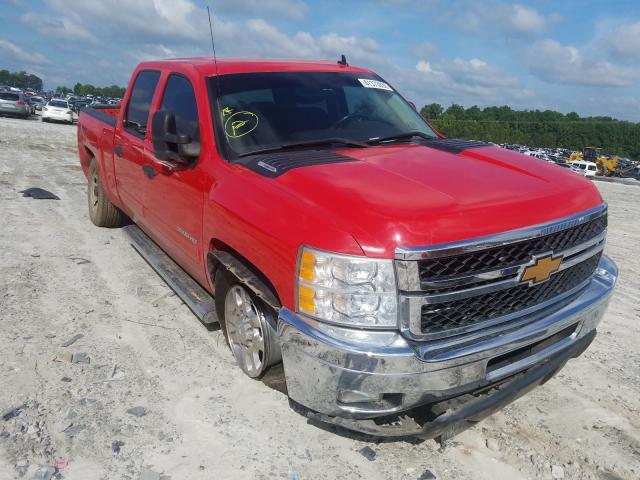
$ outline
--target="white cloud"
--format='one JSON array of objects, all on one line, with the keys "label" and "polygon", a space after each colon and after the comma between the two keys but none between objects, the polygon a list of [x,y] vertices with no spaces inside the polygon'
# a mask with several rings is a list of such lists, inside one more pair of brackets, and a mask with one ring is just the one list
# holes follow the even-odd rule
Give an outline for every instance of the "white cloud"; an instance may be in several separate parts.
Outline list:
[{"label": "white cloud", "polygon": [[88,21],[93,20],[97,30],[107,30],[121,37],[149,40],[153,39],[162,40],[170,39],[176,42],[202,40],[208,37],[208,26],[204,9],[196,6],[191,0],[152,0],[148,1],[114,0],[45,0],[48,5],[57,11],[72,15],[78,20]]},{"label": "white cloud", "polygon": [[433,76],[439,76],[457,84],[475,86],[482,86],[491,88],[512,87],[518,86],[518,81],[497,67],[477,58],[467,60],[458,58],[448,61],[436,61],[432,63],[425,60],[418,61],[415,69],[419,72]]},{"label": "white cloud", "polygon": [[522,37],[529,37],[541,35],[550,23],[557,21],[561,18],[557,14],[545,15],[541,14],[534,8],[518,4],[509,4],[494,0],[483,2],[468,0],[454,0],[435,6],[433,10],[437,20],[450,25],[461,31],[486,34],[501,32],[508,36]]},{"label": "white cloud", "polygon": [[[350,63],[374,69],[402,91],[406,89],[417,102],[430,100],[434,98],[445,99],[447,103],[454,101],[486,104],[496,101],[503,103],[507,97],[527,98],[527,93],[512,76],[478,58],[443,60],[436,59],[437,50],[433,44],[425,43],[415,48],[420,60],[414,69],[402,68],[394,64],[382,51],[378,42],[372,38],[355,35],[344,35],[334,32],[318,35],[303,31],[289,34],[264,18],[232,19],[219,17],[224,3],[215,3],[212,16],[217,53],[221,56],[309,58],[337,60],[343,52]],[[46,0],[48,4],[61,12],[75,12],[88,24],[96,24],[95,31],[100,31],[102,38],[115,37],[124,38],[130,45],[120,60],[120,64],[129,64],[129,71],[133,69],[136,62],[170,57],[209,54],[208,27],[205,13],[190,0],[154,0],[136,2],[121,0]],[[238,0],[232,7],[252,4],[253,0]],[[274,12],[276,1],[265,0],[267,8]],[[519,29],[528,28],[526,22],[521,19]],[[127,70],[126,65],[117,67],[118,72]],[[284,4],[301,3],[294,0],[286,0]]]},{"label": "white cloud", "polygon": [[50,63],[41,53],[33,53],[25,51],[23,48],[5,39],[0,38],[0,52],[2,52],[10,58],[26,64],[41,65]]},{"label": "white cloud", "polygon": [[94,43],[98,40],[82,26],[70,19],[66,18],[58,18],[39,15],[33,12],[29,12],[21,16],[20,19],[26,26],[34,29],[43,35],[70,40],[86,40]]},{"label": "white cloud", "polygon": [[549,20],[534,9],[520,5],[512,5],[514,6],[507,7],[503,15],[504,15],[508,29],[516,33],[530,35],[540,33],[544,30]]},{"label": "white cloud", "polygon": [[433,43],[429,42],[424,42],[416,46],[413,50],[414,54],[419,58],[431,58],[437,55],[438,49]]},{"label": "white cloud", "polygon": [[640,59],[640,20],[639,22],[622,24],[618,26],[611,31],[606,32],[606,41],[611,52],[617,57],[624,60],[636,60]]},{"label": "white cloud", "polygon": [[398,87],[406,88],[407,95],[417,101],[431,102],[436,101],[446,105],[454,102],[468,105],[477,104],[483,105],[522,102],[530,100],[533,94],[521,85],[519,81],[496,66],[477,58],[468,59],[456,58],[452,60],[437,60],[429,61],[423,58],[416,63],[414,71],[396,70],[394,77],[399,83]]},{"label": "white cloud", "polygon": [[309,8],[307,4],[302,1],[296,0],[214,0],[211,5],[212,10],[217,14],[223,12],[237,13],[251,16],[256,12],[262,15],[270,15],[293,19],[302,19],[307,15]]},{"label": "white cloud", "polygon": [[149,45],[144,45],[137,49],[126,51],[126,56],[139,63],[140,62],[149,61],[167,58],[174,58],[183,56],[175,50],[160,44],[151,44]]},{"label": "white cloud", "polygon": [[434,70],[434,69],[431,64],[431,63],[425,60],[419,60],[417,64],[416,65],[416,70],[419,72],[427,74],[437,74],[444,75],[444,72]]},{"label": "white cloud", "polygon": [[530,71],[535,75],[544,80],[553,83],[588,86],[605,87],[626,87],[636,85],[640,79],[640,69],[619,65],[615,65],[609,61],[596,58],[594,52],[585,52],[574,46],[563,45],[553,39],[546,39],[535,43],[527,50],[526,61]]}]

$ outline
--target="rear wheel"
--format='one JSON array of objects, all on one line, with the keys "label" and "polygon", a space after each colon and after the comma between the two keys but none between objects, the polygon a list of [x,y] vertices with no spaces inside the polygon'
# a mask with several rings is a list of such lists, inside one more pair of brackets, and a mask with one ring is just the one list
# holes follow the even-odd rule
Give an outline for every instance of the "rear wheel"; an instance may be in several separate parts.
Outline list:
[{"label": "rear wheel", "polygon": [[117,227],[121,225],[125,215],[114,205],[110,201],[107,196],[98,173],[97,162],[93,159],[90,165],[88,177],[88,206],[90,219],[96,226],[103,227]]},{"label": "rear wheel", "polygon": [[260,300],[255,294],[237,280],[237,278],[224,268],[221,268],[216,277],[216,305],[222,329],[236,361],[242,370],[251,378],[259,378],[267,371],[269,367],[281,361],[281,352],[276,340],[276,333],[273,327],[276,316],[274,310]]}]

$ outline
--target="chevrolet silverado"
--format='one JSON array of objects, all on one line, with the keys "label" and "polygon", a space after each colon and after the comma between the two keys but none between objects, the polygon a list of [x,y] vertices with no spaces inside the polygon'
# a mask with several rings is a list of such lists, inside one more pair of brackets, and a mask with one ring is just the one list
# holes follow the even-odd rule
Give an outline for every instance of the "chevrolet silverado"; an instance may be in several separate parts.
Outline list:
[{"label": "chevrolet silverado", "polygon": [[333,423],[352,430],[382,436],[448,437],[470,426],[549,379],[592,342],[615,285],[618,268],[603,252],[607,227],[607,207],[592,182],[550,164],[482,142],[443,138],[394,88],[370,70],[333,62],[191,58],[140,63],[134,72],[121,106],[89,107],[81,111],[77,134],[80,163],[88,181],[89,216],[96,226],[116,227],[131,219],[125,230],[132,244],[205,324],[218,323],[241,370],[252,378],[262,378],[271,367],[283,369],[287,394],[313,421]]}]

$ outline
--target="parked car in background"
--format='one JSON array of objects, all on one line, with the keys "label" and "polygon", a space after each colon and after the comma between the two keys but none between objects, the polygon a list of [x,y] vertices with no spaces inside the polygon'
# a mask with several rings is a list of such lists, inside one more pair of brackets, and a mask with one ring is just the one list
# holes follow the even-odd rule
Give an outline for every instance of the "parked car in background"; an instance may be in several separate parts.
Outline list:
[{"label": "parked car in background", "polygon": [[597,170],[597,166],[595,162],[585,161],[575,161],[570,163],[571,167],[573,171],[582,175],[586,177],[595,177]]},{"label": "parked car in background", "polygon": [[35,96],[31,97],[31,99],[32,104],[33,103],[35,111],[41,111],[46,102],[45,101],[43,97],[39,96]]},{"label": "parked car in background", "polygon": [[70,103],[71,107],[74,112],[79,113],[80,109],[89,105],[92,103],[91,99],[85,98],[78,98],[78,97],[70,101]]},{"label": "parked car in background", "polygon": [[22,93],[9,91],[0,92],[0,114],[5,114],[18,116],[24,118],[28,118],[30,114],[30,106],[25,102],[25,98]]},{"label": "parked car in background", "polygon": [[32,101],[32,97],[28,96],[25,96],[25,103],[27,107],[29,115],[29,116],[34,115],[35,115],[35,102]]},{"label": "parked car in background", "polygon": [[42,122],[53,121],[61,121],[71,123],[73,123],[73,113],[70,105],[66,100],[56,99],[51,99],[42,109]]}]

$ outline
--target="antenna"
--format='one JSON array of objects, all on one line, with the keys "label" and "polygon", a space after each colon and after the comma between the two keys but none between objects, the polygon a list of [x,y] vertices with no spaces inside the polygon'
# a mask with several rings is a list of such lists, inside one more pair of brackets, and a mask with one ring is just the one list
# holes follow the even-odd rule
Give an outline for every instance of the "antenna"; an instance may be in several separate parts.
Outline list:
[{"label": "antenna", "polygon": [[347,59],[346,61],[346,57],[343,53],[341,56],[341,59],[337,62],[339,65],[348,66]]},{"label": "antenna", "polygon": [[212,25],[209,6],[207,5],[208,20],[209,22],[210,32],[211,42],[213,54],[214,61],[216,68],[216,77],[218,73],[217,60],[213,34]]}]

